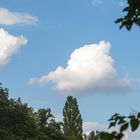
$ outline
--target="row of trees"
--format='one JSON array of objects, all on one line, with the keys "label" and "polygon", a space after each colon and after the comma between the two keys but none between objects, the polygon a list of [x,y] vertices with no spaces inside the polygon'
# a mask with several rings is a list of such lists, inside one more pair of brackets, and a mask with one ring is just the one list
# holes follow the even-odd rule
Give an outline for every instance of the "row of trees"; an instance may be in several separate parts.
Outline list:
[{"label": "row of trees", "polygon": [[25,103],[22,103],[20,98],[16,99],[9,99],[8,89],[4,88],[0,84],[0,139],[3,140],[81,140],[83,139],[82,134],[83,133],[82,128],[82,120],[78,107],[76,99],[71,96],[68,97],[63,110],[64,119],[64,123],[55,121],[55,117],[52,114],[50,109],[49,108],[45,109],[39,109],[35,111]]},{"label": "row of trees", "polygon": [[20,98],[16,99],[9,99],[8,93],[8,89],[4,88],[0,85],[0,139],[5,140],[121,140],[124,136],[124,132],[130,127],[132,131],[136,131],[139,126],[140,122],[140,113],[130,114],[132,115],[127,116],[123,116],[116,113],[109,120],[109,128],[115,127],[119,128],[119,130],[110,132],[96,131],[97,132],[92,131],[89,135],[83,134],[82,123],[82,119],[78,106],[78,105],[75,97],[69,96],[68,97],[63,109],[63,122],[57,122],[56,123],[55,118],[52,114],[50,109],[49,108],[45,109],[39,109],[35,111],[25,103],[21,102]]},{"label": "row of trees", "polygon": [[16,99],[9,99],[8,96],[8,89],[3,89],[5,88],[0,87],[0,139],[5,140],[28,140],[32,139],[37,140],[61,140],[61,131],[60,124],[56,122],[55,121],[50,109],[39,109],[38,111],[34,112],[33,108],[27,106],[29,105],[26,104],[21,102],[20,98]]}]

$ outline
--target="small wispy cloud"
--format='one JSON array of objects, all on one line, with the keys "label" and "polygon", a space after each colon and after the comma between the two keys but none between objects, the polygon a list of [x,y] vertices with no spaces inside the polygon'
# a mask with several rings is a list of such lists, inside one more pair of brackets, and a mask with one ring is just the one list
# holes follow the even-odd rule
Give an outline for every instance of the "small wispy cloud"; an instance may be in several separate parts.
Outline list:
[{"label": "small wispy cloud", "polygon": [[27,24],[31,25],[36,23],[38,20],[38,18],[34,16],[28,14],[16,12],[12,12],[5,8],[0,8],[0,24],[3,25],[7,25],[22,24]]},{"label": "small wispy cloud", "polygon": [[[91,131],[95,131],[94,132],[98,131],[102,132],[101,131],[108,132],[117,131],[118,133],[119,129],[118,127],[113,127],[110,129],[108,129],[109,124],[107,123],[100,123],[96,121],[84,121],[83,124],[83,134],[89,135]],[[124,136],[122,140],[138,140],[136,139],[140,137],[140,130],[136,130],[138,131],[132,132],[129,128],[125,133],[124,131]],[[56,122],[63,122],[63,115],[61,114],[57,115],[55,115],[55,118]]]},{"label": "small wispy cloud", "polygon": [[99,131],[106,131],[107,129],[107,125],[105,124],[101,124],[97,122],[87,121],[89,122],[83,122],[83,132],[86,134],[88,134],[92,131],[96,131],[94,132]]},{"label": "small wispy cloud", "polygon": [[92,0],[91,3],[92,1],[92,5],[96,6],[104,4],[103,3],[103,1],[101,0]]},{"label": "small wispy cloud", "polygon": [[116,0],[116,1],[118,5],[118,6],[123,7],[127,6],[127,4],[125,0]]},{"label": "small wispy cloud", "polygon": [[58,122],[63,122],[63,117],[60,113],[59,115],[55,115],[55,121]]},{"label": "small wispy cloud", "polygon": [[6,31],[4,29],[0,28],[0,67],[2,67],[8,63],[13,55],[23,46],[27,43],[27,39],[23,36],[22,35],[20,36],[14,36],[10,34]]},{"label": "small wispy cloud", "polygon": [[[108,124],[95,122],[94,121],[90,121],[88,122],[83,122],[83,130],[84,134],[88,134],[87,135],[92,131],[96,132],[97,131],[103,131],[108,132],[116,131],[120,130],[116,127],[117,128],[114,127],[110,129],[108,129]],[[138,130],[134,132],[133,132],[129,129],[125,132],[124,133],[124,138],[123,136],[122,140],[138,140],[138,139],[140,136],[140,130]]]}]

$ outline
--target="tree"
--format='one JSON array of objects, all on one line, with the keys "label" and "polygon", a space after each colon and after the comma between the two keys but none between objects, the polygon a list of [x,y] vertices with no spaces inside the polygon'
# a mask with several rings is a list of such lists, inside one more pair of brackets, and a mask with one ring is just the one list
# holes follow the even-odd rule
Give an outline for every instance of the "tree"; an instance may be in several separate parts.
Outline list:
[{"label": "tree", "polygon": [[35,123],[36,121],[34,116],[33,109],[26,104],[27,103],[22,103],[20,98],[16,99],[18,100],[11,99],[9,100],[10,106],[8,114],[9,129],[11,134],[17,137],[16,139],[18,139],[16,140],[20,139],[35,138],[36,136],[37,128]]},{"label": "tree", "polygon": [[35,122],[36,122],[34,117],[33,114],[33,109],[27,106],[27,104],[23,104],[20,99],[20,98],[16,100],[14,99],[9,99],[8,94],[8,89],[2,87],[2,85],[0,85],[0,138],[4,140],[19,140],[24,139],[35,138],[36,130]]},{"label": "tree", "polygon": [[100,134],[97,130],[96,134],[94,131],[91,131],[89,135],[87,140],[100,140]]},{"label": "tree", "polygon": [[8,89],[2,87],[2,84],[0,84],[0,137],[4,139],[5,135],[9,134],[8,133],[7,129],[8,127],[8,116],[7,118],[8,114],[9,103],[8,98]]},{"label": "tree", "polygon": [[65,139],[63,137],[63,135],[61,131],[61,123],[59,123],[55,122],[54,116],[51,113],[51,109],[47,108],[49,109],[40,109],[36,112],[36,116],[37,124],[39,135],[39,139],[48,140],[61,140]]},{"label": "tree", "polygon": [[121,23],[120,28],[121,29],[122,27],[126,27],[128,29],[126,30],[131,30],[131,29],[134,23],[135,24],[138,26],[140,26],[140,0],[127,0],[128,5],[123,9],[123,13],[124,12],[128,13],[123,17],[116,20],[115,23]]},{"label": "tree", "polygon": [[64,123],[63,130],[65,135],[68,136],[76,136],[80,140],[84,139],[82,137],[82,131],[83,133],[82,126],[82,120],[81,115],[79,111],[77,102],[76,98],[72,97],[73,96],[68,96],[63,111],[63,119]]},{"label": "tree", "polygon": [[50,109],[38,109],[37,113],[36,114],[37,123],[38,127],[39,128],[43,131],[45,131],[47,126],[49,122],[50,119],[50,122],[53,118],[53,114],[52,116],[51,111]]},{"label": "tree", "polygon": [[0,85],[0,139],[5,140],[66,140],[61,130],[61,123],[59,123],[55,122],[55,120],[52,114],[50,109],[40,109],[36,112],[34,112],[33,108],[29,107],[26,103],[22,103],[21,99],[20,98],[16,99],[9,99],[8,89],[2,87],[2,85]]}]

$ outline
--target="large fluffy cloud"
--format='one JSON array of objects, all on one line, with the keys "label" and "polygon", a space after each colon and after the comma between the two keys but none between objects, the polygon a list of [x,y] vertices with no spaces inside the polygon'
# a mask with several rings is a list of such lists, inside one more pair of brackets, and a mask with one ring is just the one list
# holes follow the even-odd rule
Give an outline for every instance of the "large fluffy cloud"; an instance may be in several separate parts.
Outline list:
[{"label": "large fluffy cloud", "polygon": [[69,60],[68,60],[66,68],[64,68],[60,66],[53,71],[46,75],[39,78],[33,78],[29,80],[29,84],[42,84],[47,83],[51,80],[55,85],[56,89],[62,92],[67,93],[83,93],[84,91],[88,91],[94,93],[99,93],[97,92],[103,93],[122,92],[127,91],[129,87],[129,79],[125,77],[119,78],[117,75],[116,70],[114,66],[114,62],[113,58],[109,54],[111,46],[109,42],[102,41],[98,44],[94,44],[86,45],[80,48],[73,51],[71,55]]},{"label": "large fluffy cloud", "polygon": [[33,24],[38,21],[37,17],[32,16],[28,14],[20,13],[16,12],[12,12],[7,9],[3,8],[0,8],[0,24],[7,25],[22,24]]},{"label": "large fluffy cloud", "polygon": [[25,37],[21,36],[16,37],[10,34],[6,31],[4,29],[0,28],[0,67],[5,66],[3,65],[7,64],[11,57],[13,55],[24,45],[27,43],[27,39]]}]

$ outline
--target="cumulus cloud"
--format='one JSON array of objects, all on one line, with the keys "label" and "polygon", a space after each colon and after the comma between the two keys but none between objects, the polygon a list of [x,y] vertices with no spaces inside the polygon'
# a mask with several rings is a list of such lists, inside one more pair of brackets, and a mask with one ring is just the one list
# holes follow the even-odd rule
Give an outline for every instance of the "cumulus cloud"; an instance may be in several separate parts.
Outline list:
[{"label": "cumulus cloud", "polygon": [[7,64],[12,56],[24,45],[27,43],[27,39],[25,37],[21,36],[19,36],[17,37],[10,34],[6,31],[4,29],[0,28],[0,67],[1,67]]},{"label": "cumulus cloud", "polygon": [[128,90],[130,82],[128,78],[126,77],[118,77],[117,74],[116,70],[114,66],[114,59],[109,55],[111,46],[109,42],[102,41],[98,43],[100,44],[92,44],[86,45],[75,50],[72,53],[69,60],[68,60],[66,68],[61,67],[61,66],[57,67],[56,70],[55,70],[51,72],[46,75],[39,78],[32,78],[29,80],[29,84],[45,84],[51,81],[55,84],[55,88],[60,91],[66,93],[83,93],[87,91],[94,93],[105,93],[120,92],[124,92]]},{"label": "cumulus cloud", "polygon": [[29,14],[20,13],[16,12],[12,12],[7,9],[3,8],[0,8],[0,24],[3,25],[7,25],[22,24],[33,24],[37,22],[38,21],[37,17],[29,15]]}]

